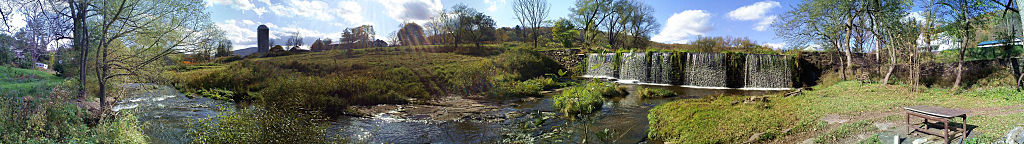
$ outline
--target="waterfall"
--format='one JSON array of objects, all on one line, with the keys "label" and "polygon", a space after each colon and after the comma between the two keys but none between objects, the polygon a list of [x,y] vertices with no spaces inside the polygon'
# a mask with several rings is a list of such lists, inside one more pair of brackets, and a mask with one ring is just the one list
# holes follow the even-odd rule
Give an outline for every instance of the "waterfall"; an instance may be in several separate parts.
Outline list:
[{"label": "waterfall", "polygon": [[675,75],[677,74],[674,70],[674,64],[672,63],[672,59],[673,53],[653,53],[649,56],[650,58],[649,77],[646,79],[649,81],[644,81],[645,83],[664,84],[675,84]]},{"label": "waterfall", "polygon": [[724,58],[725,54],[717,53],[689,53],[686,66],[686,79],[684,83],[686,85],[704,87],[725,87],[726,85],[725,59]]},{"label": "waterfall", "polygon": [[649,82],[648,77],[648,71],[650,67],[648,62],[647,53],[622,53],[621,57],[621,63],[619,73],[619,79],[623,81],[632,82]]},{"label": "waterfall", "polygon": [[614,64],[616,64],[615,57],[614,53],[601,54],[595,53],[593,54],[589,54],[587,58],[586,73],[583,77],[600,78],[608,78],[610,79],[615,78],[615,73],[618,73],[614,68]]},{"label": "waterfall", "polygon": [[791,73],[792,68],[788,61],[786,56],[779,55],[750,54],[746,55],[746,59],[744,71],[746,76],[744,82],[744,88],[788,88],[792,86]]},{"label": "waterfall", "polygon": [[[792,66],[786,56],[780,55],[753,54],[739,55],[742,59],[732,59],[726,54],[718,53],[622,53],[617,55],[613,53],[596,53],[587,55],[586,73],[583,77],[597,78],[618,79],[623,82],[630,83],[674,85],[680,85],[699,87],[727,88],[729,81],[734,81],[737,86],[741,84],[743,89],[784,89],[792,87]],[[735,63],[741,65],[730,67],[729,63]]]}]

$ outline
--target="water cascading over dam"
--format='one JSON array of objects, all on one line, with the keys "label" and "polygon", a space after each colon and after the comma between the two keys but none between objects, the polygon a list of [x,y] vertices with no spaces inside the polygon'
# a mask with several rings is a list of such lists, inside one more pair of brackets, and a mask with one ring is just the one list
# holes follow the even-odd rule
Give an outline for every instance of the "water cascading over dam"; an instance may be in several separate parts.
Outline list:
[{"label": "water cascading over dam", "polygon": [[586,73],[585,77],[600,78],[613,79],[617,77],[618,70],[614,68],[617,63],[614,53],[596,53],[590,54],[587,57]]},{"label": "water cascading over dam", "polygon": [[613,79],[617,79],[621,82],[645,84],[676,85],[695,87],[761,89],[791,89],[793,68],[788,57],[781,55],[755,54],[747,54],[729,55],[721,53],[681,53],[639,52],[637,53],[623,53],[617,54],[611,53],[591,54],[587,55],[586,73],[583,77]]},{"label": "water cascading over dam", "polygon": [[786,56],[778,55],[752,54],[748,54],[746,57],[746,61],[744,69],[745,74],[744,87],[749,88],[786,88],[792,86],[792,79],[791,81],[792,70],[791,66],[788,62]]},{"label": "water cascading over dam", "polygon": [[650,57],[649,72],[648,77],[648,81],[644,81],[647,83],[664,84],[677,84],[678,74],[675,66],[678,64],[672,59],[676,56],[671,53],[652,53],[649,57]]},{"label": "water cascading over dam", "polygon": [[637,83],[644,82],[649,82],[648,77],[648,71],[650,68],[648,60],[646,53],[622,53],[620,57],[621,63],[619,72],[619,80]]},{"label": "water cascading over dam", "polygon": [[725,54],[717,53],[689,53],[685,70],[686,77],[684,85],[703,87],[726,87],[726,75]]}]

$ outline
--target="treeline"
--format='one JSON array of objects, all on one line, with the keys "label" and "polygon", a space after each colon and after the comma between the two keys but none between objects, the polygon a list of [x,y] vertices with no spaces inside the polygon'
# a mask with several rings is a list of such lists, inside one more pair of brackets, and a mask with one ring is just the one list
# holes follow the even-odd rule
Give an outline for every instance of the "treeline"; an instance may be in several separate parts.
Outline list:
[{"label": "treeline", "polygon": [[[793,9],[781,15],[779,21],[772,25],[778,35],[799,48],[810,47],[819,47],[824,50],[839,53],[845,56],[840,60],[845,64],[840,71],[844,80],[853,75],[851,61],[853,53],[871,53],[881,65],[870,73],[881,75],[881,83],[889,83],[896,65],[910,65],[910,76],[906,80],[912,85],[919,85],[922,62],[935,59],[931,52],[938,49],[940,45],[949,45],[958,53],[956,79],[952,87],[960,88],[965,52],[979,42],[991,39],[1001,40],[1006,50],[1014,48],[1008,44],[1021,35],[1020,15],[1016,6],[1011,6],[1014,1],[980,0],[922,0],[912,1],[890,0],[869,1],[813,0],[795,5]],[[923,10],[911,14],[911,11],[916,7]]]}]

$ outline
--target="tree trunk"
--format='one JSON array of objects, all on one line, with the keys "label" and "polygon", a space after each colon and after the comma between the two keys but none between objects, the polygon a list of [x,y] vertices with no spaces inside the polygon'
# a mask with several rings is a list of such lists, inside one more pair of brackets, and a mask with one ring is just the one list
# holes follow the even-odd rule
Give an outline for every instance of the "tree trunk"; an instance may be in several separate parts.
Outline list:
[{"label": "tree trunk", "polygon": [[[1023,88],[1024,88],[1024,81],[1022,81],[1022,78],[1024,78],[1024,72],[1017,74],[1019,75],[1017,81],[1017,87],[1018,91]],[[1024,5],[1024,0],[1016,0],[1017,8],[1019,10],[1024,10],[1024,6],[1021,5]],[[1022,24],[1024,24],[1024,15],[1019,15],[1019,17],[1021,21]],[[1024,29],[1023,27],[1021,33],[1024,34]],[[1020,67],[1015,67],[1015,69],[1018,69]],[[1024,25],[1021,26],[1024,27]],[[1013,60],[1016,61],[1018,60]],[[1024,49],[1023,47],[1022,49]]]},{"label": "tree trunk", "polygon": [[87,88],[86,77],[87,70],[86,66],[89,48],[88,33],[88,28],[86,25],[87,10],[88,4],[88,0],[84,0],[80,1],[69,0],[69,3],[75,6],[72,13],[73,25],[73,31],[75,38],[73,38],[74,44],[77,50],[80,52],[77,60],[79,68],[78,81],[79,79],[79,86],[78,97],[85,97],[87,92]]},{"label": "tree trunk", "polygon": [[960,55],[958,60],[956,74],[956,78],[953,86],[954,90],[959,90],[962,76],[963,67],[962,67],[964,62],[966,49],[965,44],[966,46],[967,40],[962,40],[961,46],[959,52],[960,50]]}]

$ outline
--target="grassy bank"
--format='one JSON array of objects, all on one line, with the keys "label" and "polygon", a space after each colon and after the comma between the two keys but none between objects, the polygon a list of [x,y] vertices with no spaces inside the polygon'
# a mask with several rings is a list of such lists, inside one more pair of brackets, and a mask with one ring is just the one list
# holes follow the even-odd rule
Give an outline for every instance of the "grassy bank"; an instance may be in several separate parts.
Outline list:
[{"label": "grassy bank", "polygon": [[90,112],[78,106],[74,102],[75,83],[42,71],[4,67],[0,67],[0,103],[0,134],[4,135],[0,139],[0,143],[147,143],[148,137],[143,134],[140,124],[130,112],[115,112],[102,121],[88,120]]},{"label": "grassy bank", "polygon": [[557,72],[559,66],[553,61],[531,51],[519,50],[508,50],[496,55],[486,56],[408,51],[334,50],[323,52],[315,52],[275,57],[246,59],[216,66],[194,69],[169,71],[173,82],[179,88],[191,93],[203,94],[218,99],[241,101],[256,101],[278,106],[313,109],[328,112],[340,112],[350,105],[368,105],[394,103],[406,103],[410,99],[429,99],[444,96],[452,96],[485,95],[493,97],[536,96],[539,91],[557,84],[552,84],[552,80],[539,77]]},{"label": "grassy bank", "polygon": [[43,71],[24,69],[0,66],[0,94],[8,96],[18,96],[41,95],[45,95],[55,86],[63,81],[63,79]]},{"label": "grassy bank", "polygon": [[[894,85],[867,84],[854,81],[843,81],[830,86],[816,86],[813,91],[806,91],[800,95],[788,97],[775,96],[764,102],[741,102],[748,97],[738,96],[727,96],[696,99],[681,100],[660,105],[651,110],[649,115],[650,125],[649,137],[657,139],[690,143],[737,143],[750,140],[752,136],[754,141],[784,141],[789,144],[804,140],[784,139],[788,136],[800,135],[813,137],[822,143],[835,143],[847,138],[855,137],[855,133],[879,131],[869,123],[880,122],[905,123],[901,106],[930,105],[971,110],[969,124],[979,126],[974,132],[982,132],[980,138],[995,138],[1005,133],[1024,119],[1024,113],[1020,112],[1005,111],[1004,108],[1020,106],[1024,99],[1020,94],[1009,87],[987,87],[975,88],[962,93],[952,93],[947,89],[914,89],[908,86]],[[843,124],[829,124],[822,120],[825,116],[849,121]]]}]

